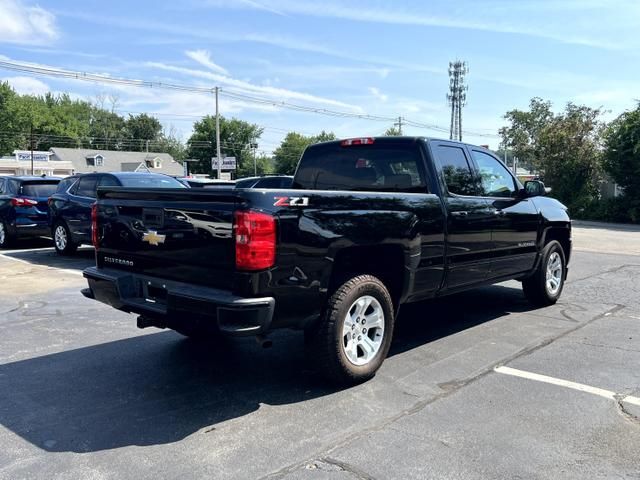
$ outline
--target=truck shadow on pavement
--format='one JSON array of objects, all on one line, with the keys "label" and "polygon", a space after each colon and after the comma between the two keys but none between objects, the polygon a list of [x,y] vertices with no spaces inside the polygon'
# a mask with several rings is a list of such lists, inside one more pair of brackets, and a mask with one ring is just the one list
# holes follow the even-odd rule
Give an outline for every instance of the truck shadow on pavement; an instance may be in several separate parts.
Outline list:
[{"label": "truck shadow on pavement", "polygon": [[[214,429],[219,423],[244,416],[257,410],[261,404],[276,405],[294,404],[333,394],[339,391],[321,380],[317,374],[308,369],[300,333],[284,331],[274,333],[274,348],[260,349],[253,339],[237,339],[212,346],[184,339],[174,332],[153,333],[0,365],[0,423],[37,447],[50,452],[92,452],[134,445],[142,446],[174,443],[202,429]],[[493,286],[481,290],[405,308],[399,320],[395,340],[390,355],[398,355],[443,337],[495,319],[508,312],[521,311],[526,307],[520,290],[503,286]]]}]

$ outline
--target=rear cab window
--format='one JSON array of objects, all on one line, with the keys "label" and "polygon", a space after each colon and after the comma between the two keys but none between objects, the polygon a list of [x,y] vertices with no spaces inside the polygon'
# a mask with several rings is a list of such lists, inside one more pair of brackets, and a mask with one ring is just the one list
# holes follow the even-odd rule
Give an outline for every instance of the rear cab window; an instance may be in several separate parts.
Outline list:
[{"label": "rear cab window", "polygon": [[398,192],[427,193],[427,185],[423,162],[418,145],[414,143],[375,142],[371,144],[342,146],[338,141],[309,147],[304,153],[293,181],[293,189]]}]

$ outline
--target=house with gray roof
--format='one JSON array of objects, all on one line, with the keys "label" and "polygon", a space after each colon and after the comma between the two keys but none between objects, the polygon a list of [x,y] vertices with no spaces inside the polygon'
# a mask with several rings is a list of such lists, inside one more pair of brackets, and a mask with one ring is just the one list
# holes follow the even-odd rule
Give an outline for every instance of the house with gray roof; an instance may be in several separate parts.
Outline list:
[{"label": "house with gray roof", "polygon": [[174,160],[170,154],[165,153],[98,150],[53,147],[49,150],[51,154],[51,160],[69,162],[73,165],[74,173],[109,172],[129,171],[161,173],[180,177],[184,172],[182,164]]}]

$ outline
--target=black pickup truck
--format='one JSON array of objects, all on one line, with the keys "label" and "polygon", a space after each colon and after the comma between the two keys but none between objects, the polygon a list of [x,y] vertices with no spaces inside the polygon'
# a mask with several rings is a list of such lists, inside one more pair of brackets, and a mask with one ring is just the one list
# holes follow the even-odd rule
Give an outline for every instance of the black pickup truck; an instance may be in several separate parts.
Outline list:
[{"label": "black pickup truck", "polygon": [[505,165],[487,149],[456,142],[412,137],[354,138],[309,146],[301,158],[290,189],[130,189],[123,187],[100,188],[92,213],[92,235],[97,265],[83,271],[89,285],[83,294],[121,310],[138,314],[138,326],[170,328],[189,336],[255,335],[262,340],[269,331],[280,328],[303,329],[311,355],[324,374],[339,382],[354,383],[372,377],[387,355],[397,314],[401,305],[510,279],[521,280],[525,296],[536,305],[554,304],[562,292],[571,250],[571,224],[564,205],[546,196],[544,184],[535,180],[522,186]]}]

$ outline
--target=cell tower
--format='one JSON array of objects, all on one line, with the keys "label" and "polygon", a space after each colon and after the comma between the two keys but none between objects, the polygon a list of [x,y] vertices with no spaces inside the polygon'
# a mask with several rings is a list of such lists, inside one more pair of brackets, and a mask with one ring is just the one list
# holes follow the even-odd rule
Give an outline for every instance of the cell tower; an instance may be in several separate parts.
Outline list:
[{"label": "cell tower", "polygon": [[457,60],[454,62],[449,62],[450,91],[447,95],[447,99],[451,108],[451,116],[450,139],[455,140],[462,140],[462,108],[466,103],[466,93],[468,89],[464,82],[465,76],[469,71],[467,63],[462,61]]}]

